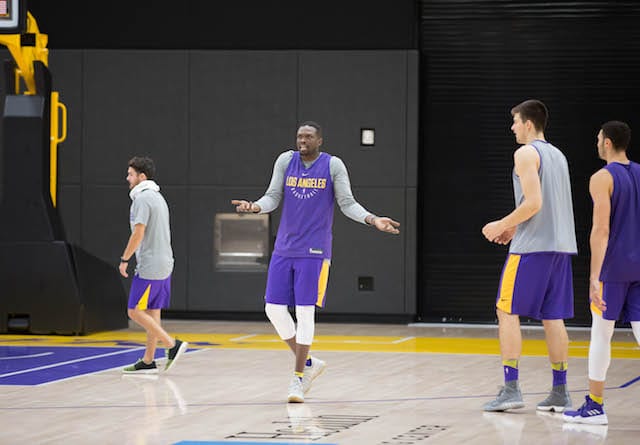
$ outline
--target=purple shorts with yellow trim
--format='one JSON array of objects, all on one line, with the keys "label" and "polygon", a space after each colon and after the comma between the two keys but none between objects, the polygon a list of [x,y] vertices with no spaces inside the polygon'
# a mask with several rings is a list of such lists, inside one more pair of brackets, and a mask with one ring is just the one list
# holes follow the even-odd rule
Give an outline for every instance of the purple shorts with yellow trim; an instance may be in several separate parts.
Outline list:
[{"label": "purple shorts with yellow trim", "polygon": [[496,307],[504,312],[541,320],[567,319],[573,317],[574,311],[574,301],[572,275],[571,255],[564,253],[553,253],[542,252],[525,254],[509,254],[505,263],[502,273],[496,303]]},{"label": "purple shorts with yellow trim", "polygon": [[330,259],[316,258],[292,258],[272,255],[268,271],[265,299],[266,303],[294,306],[315,305],[319,307],[324,307],[326,289],[328,281]]},{"label": "purple shorts with yellow trim", "polygon": [[167,308],[170,302],[171,284],[171,276],[161,280],[152,280],[140,278],[138,275],[134,275],[131,285],[128,302],[128,308],[141,310],[154,309],[160,309]]},{"label": "purple shorts with yellow trim", "polygon": [[603,313],[591,303],[591,310],[600,315],[606,320],[623,321],[623,322],[640,321],[640,281],[633,282],[607,282],[601,283],[601,294],[606,304],[606,309]]}]

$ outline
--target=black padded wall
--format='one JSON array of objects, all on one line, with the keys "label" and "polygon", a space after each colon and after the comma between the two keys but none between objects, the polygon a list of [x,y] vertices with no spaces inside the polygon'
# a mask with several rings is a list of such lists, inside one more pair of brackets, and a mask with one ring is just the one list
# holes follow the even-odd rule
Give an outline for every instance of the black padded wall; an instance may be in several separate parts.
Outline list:
[{"label": "black padded wall", "polygon": [[126,326],[126,316],[122,307],[125,302],[123,288],[115,268],[87,253],[80,247],[67,242],[61,218],[50,192],[50,121],[51,73],[42,62],[36,62],[34,78],[37,87],[35,95],[15,95],[7,93],[4,97],[2,146],[3,194],[0,203],[0,270],[0,286],[3,296],[0,309],[0,332],[25,332],[41,334],[56,333],[83,333]]},{"label": "black padded wall", "polygon": [[[640,5],[632,1],[612,2],[598,1],[562,2],[469,0],[456,2],[423,0],[421,12],[421,138],[420,255],[420,316],[427,320],[464,321],[494,321],[493,306],[506,249],[487,243],[480,232],[484,224],[511,211],[514,207],[511,182],[512,154],[517,146],[509,129],[511,124],[510,108],[525,99],[538,97],[549,106],[550,118],[546,136],[566,153],[570,166],[579,254],[574,260],[575,324],[590,324],[587,293],[588,273],[588,238],[591,222],[591,203],[588,193],[589,176],[603,165],[596,155],[595,139],[601,123],[613,119],[625,120],[634,128],[640,127],[637,110],[640,103],[640,27]],[[636,142],[632,141],[631,158],[639,159]]]},{"label": "black padded wall", "polygon": [[260,49],[415,49],[417,44],[416,0],[399,0],[376,2],[365,0],[325,0],[321,2],[293,0],[264,1],[260,0],[229,1],[193,0],[178,2],[171,0],[139,0],[110,5],[98,6],[84,0],[27,0],[28,8],[38,20],[41,30],[50,34],[49,47],[55,49]]}]

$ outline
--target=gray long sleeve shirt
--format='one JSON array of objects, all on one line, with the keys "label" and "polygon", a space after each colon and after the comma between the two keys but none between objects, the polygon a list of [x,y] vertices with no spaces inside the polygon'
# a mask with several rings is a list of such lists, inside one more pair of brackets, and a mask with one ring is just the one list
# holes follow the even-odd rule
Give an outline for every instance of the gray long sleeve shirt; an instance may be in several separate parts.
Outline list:
[{"label": "gray long sleeve shirt", "polygon": [[[366,224],[365,219],[368,215],[372,214],[356,201],[353,195],[347,170],[345,165],[341,159],[333,155],[330,161],[330,173],[333,184],[336,201],[342,213],[354,221]],[[263,196],[254,203],[261,207],[261,213],[269,213],[276,209],[282,200],[286,170],[293,156],[294,150],[289,150],[280,154],[275,162],[272,177],[267,190]],[[316,161],[308,163],[304,163],[307,168]]]}]

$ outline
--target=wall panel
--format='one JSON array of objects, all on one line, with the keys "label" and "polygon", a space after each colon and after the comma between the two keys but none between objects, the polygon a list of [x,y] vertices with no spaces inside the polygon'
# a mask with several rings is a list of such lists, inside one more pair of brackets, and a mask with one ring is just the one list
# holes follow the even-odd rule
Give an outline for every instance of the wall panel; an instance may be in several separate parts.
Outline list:
[{"label": "wall panel", "polygon": [[496,318],[493,307],[506,248],[488,244],[480,233],[483,225],[510,212],[514,206],[511,181],[512,155],[517,146],[511,132],[510,108],[525,99],[537,98],[545,102],[550,109],[550,119],[545,136],[566,153],[570,167],[579,254],[574,260],[575,317],[570,323],[586,325],[590,323],[587,298],[588,268],[588,237],[591,221],[591,204],[588,192],[589,176],[603,165],[596,155],[595,137],[601,124],[610,119],[627,120],[633,129],[638,126],[640,60],[633,55],[640,53],[640,31],[636,24],[640,18],[640,6],[632,1],[612,2],[598,1],[558,2],[474,0],[446,1],[423,0],[421,12],[421,85],[420,216],[420,316],[426,320],[493,322]]},{"label": "wall panel", "polygon": [[84,62],[84,106],[83,172],[85,181],[109,184],[120,184],[125,180],[128,160],[134,155],[150,155],[157,162],[158,174],[162,175],[164,184],[183,184],[187,175],[188,157],[188,60],[186,51],[94,51],[86,51]]},{"label": "wall panel", "polygon": [[275,157],[281,152],[292,147],[295,141],[295,121],[297,101],[297,52],[276,51],[191,51],[189,59],[190,86],[189,107],[190,137],[190,183],[196,185],[267,185]]}]

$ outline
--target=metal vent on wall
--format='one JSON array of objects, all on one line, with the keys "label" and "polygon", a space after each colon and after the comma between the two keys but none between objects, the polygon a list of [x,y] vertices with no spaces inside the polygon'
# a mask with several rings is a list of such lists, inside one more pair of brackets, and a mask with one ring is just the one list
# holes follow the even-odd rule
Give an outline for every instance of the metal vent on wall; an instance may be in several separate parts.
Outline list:
[{"label": "metal vent on wall", "polygon": [[217,213],[215,217],[214,226],[214,244],[213,249],[215,270],[243,271],[263,271],[267,268],[269,252],[269,214],[262,214]]}]

